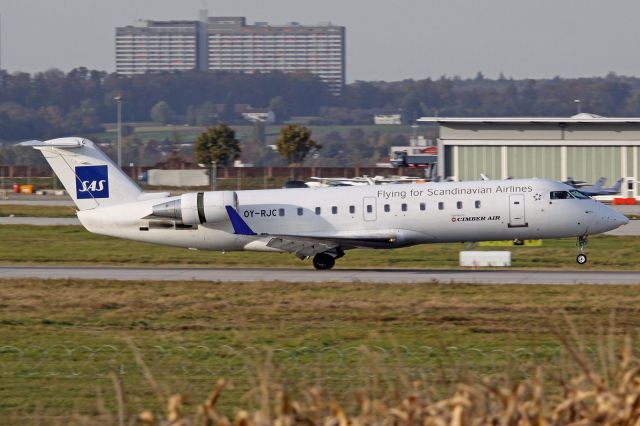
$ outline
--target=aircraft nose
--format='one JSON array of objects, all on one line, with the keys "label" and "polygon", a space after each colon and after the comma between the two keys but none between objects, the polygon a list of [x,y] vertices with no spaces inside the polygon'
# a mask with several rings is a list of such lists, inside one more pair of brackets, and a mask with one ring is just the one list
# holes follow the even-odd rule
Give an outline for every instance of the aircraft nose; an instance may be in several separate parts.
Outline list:
[{"label": "aircraft nose", "polygon": [[615,229],[621,226],[625,225],[630,221],[627,217],[620,213],[612,209],[607,207],[607,210],[603,216],[603,220],[611,229]]},{"label": "aircraft nose", "polygon": [[624,215],[620,213],[616,212],[617,214],[614,220],[616,223],[618,227],[629,223],[629,219]]}]

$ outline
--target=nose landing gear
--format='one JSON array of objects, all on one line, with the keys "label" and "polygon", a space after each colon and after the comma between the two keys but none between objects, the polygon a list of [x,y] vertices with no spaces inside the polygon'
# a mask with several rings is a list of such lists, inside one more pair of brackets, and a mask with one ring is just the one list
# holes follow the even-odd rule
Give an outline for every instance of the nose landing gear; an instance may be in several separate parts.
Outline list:
[{"label": "nose landing gear", "polygon": [[579,253],[576,258],[576,262],[581,265],[585,264],[587,261],[587,257],[585,253],[584,255],[585,248],[588,242],[587,235],[582,235],[584,236],[579,236],[577,242],[579,249]]}]

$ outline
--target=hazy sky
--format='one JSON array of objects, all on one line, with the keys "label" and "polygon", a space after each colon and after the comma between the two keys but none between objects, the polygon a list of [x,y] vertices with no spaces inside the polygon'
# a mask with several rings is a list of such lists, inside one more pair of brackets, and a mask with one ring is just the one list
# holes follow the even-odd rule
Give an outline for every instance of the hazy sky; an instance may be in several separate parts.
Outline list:
[{"label": "hazy sky", "polygon": [[466,79],[481,71],[488,77],[497,77],[500,72],[515,78],[602,76],[610,71],[626,75],[640,76],[640,0],[440,0],[91,0],[0,0],[1,28],[1,66],[11,71],[37,72],[56,67],[66,71],[77,66],[114,71],[114,27],[128,25],[137,19],[197,19],[198,10],[207,8],[210,16],[245,16],[250,24],[260,20],[279,25],[293,20],[307,25],[328,21],[347,28],[347,80],[394,80],[458,75]]}]

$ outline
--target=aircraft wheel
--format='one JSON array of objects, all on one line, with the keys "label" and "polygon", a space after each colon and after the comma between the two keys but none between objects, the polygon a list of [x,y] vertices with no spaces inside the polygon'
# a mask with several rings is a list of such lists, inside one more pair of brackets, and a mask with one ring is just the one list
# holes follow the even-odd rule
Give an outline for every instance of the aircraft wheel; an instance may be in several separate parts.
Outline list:
[{"label": "aircraft wheel", "polygon": [[587,256],[584,254],[578,254],[576,258],[577,263],[581,265],[585,264],[587,261]]},{"label": "aircraft wheel", "polygon": [[318,253],[320,254],[315,255],[313,259],[313,263],[314,267],[318,270],[328,270],[332,268],[335,264],[335,259],[331,256],[327,254],[323,253]]}]

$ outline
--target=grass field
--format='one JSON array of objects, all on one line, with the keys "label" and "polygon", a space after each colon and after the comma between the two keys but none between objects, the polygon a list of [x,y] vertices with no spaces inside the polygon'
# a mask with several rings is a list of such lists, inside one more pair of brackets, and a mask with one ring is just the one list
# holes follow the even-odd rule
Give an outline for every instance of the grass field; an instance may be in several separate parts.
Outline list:
[{"label": "grass field", "polygon": [[233,384],[218,404],[225,413],[259,404],[257,376],[267,374],[272,382],[285,384],[291,393],[312,385],[321,385],[343,402],[359,388],[380,396],[397,384],[421,378],[434,386],[434,392],[449,392],[455,381],[491,374],[496,377],[519,378],[528,376],[534,363],[553,366],[552,374],[561,376],[575,371],[562,368],[565,361],[557,335],[569,337],[571,330],[561,312],[566,312],[581,340],[598,357],[602,343],[627,333],[632,334],[640,327],[640,293],[627,286],[523,286],[340,284],[145,282],[0,280],[0,412],[8,425],[29,414],[48,422],[71,413],[96,414],[99,400],[114,411],[114,390],[108,371],[114,371],[122,380],[131,413],[147,407],[159,412],[159,401],[135,359],[136,353],[151,370],[161,394],[180,393],[186,396],[188,407],[203,400],[221,376]]},{"label": "grass field", "polygon": [[51,206],[7,204],[5,205],[0,205],[0,217],[12,216],[19,217],[52,217],[56,218],[61,217],[76,217],[76,208],[72,206]]},{"label": "grass field", "polygon": [[[298,260],[295,256],[285,253],[227,252],[197,251],[140,243],[92,234],[77,226],[44,227],[23,225],[9,226],[0,226],[0,264],[20,264],[131,265],[159,265],[168,266],[187,265],[197,267],[232,267],[243,266],[266,267],[312,268],[311,262]],[[346,256],[338,261],[336,268],[455,268],[458,264],[458,251],[468,248],[464,243],[432,244],[393,250],[349,250]],[[635,270],[640,264],[640,253],[637,249],[640,237],[625,237],[600,236],[591,238],[588,247],[589,263],[579,268],[612,270],[617,269]],[[545,240],[542,247],[508,247],[512,252],[512,265],[519,268],[538,268],[569,269],[576,268],[575,257],[577,251],[574,239]],[[477,250],[490,250],[495,248],[478,246]]]}]

